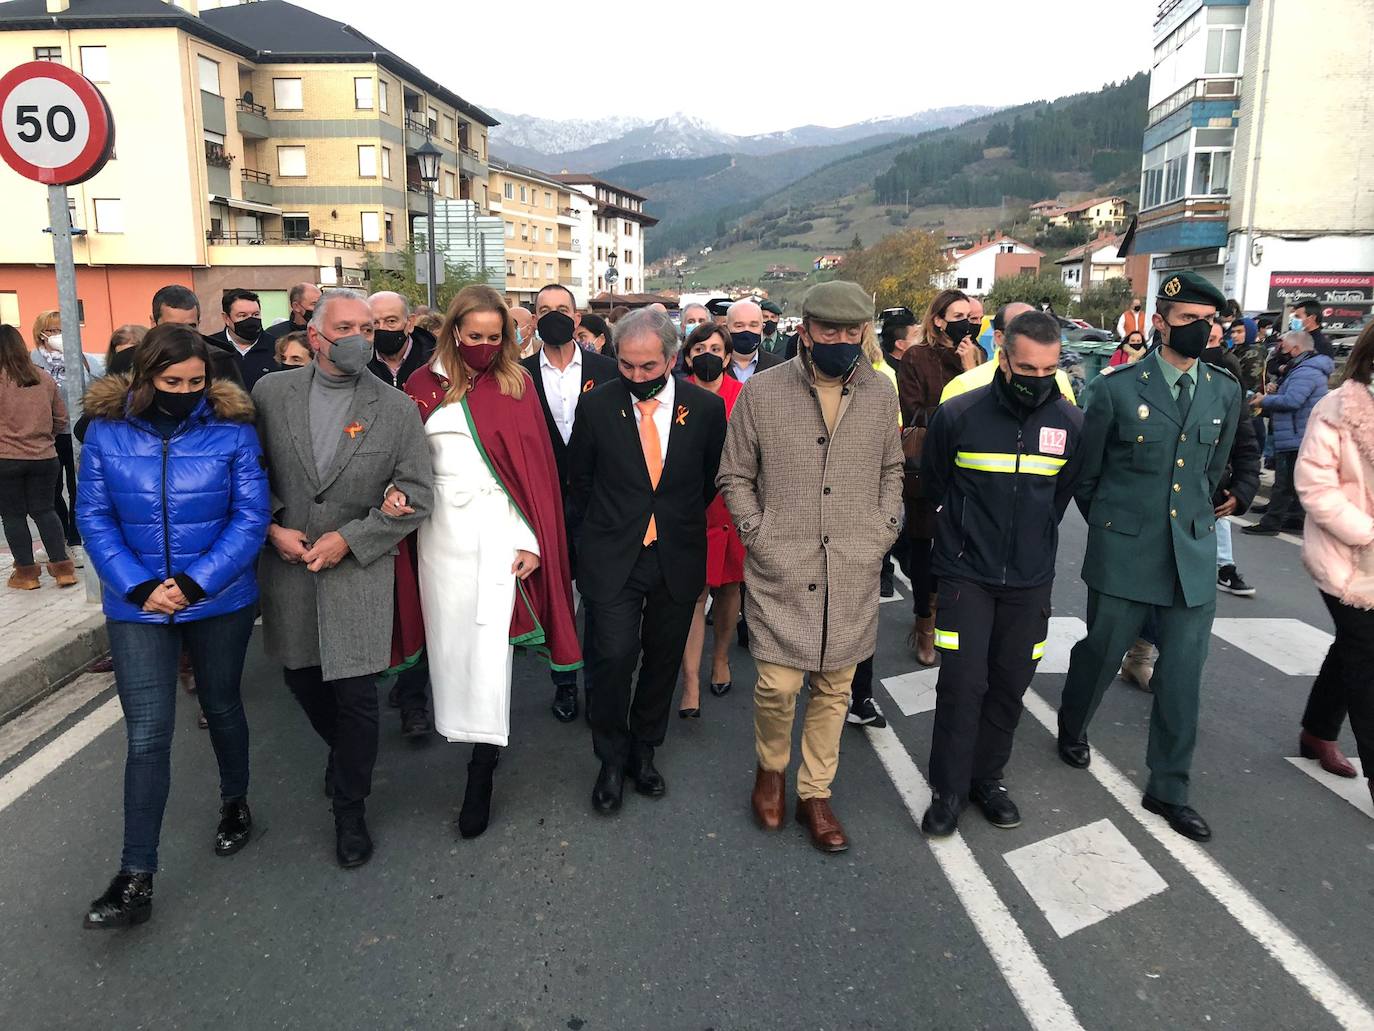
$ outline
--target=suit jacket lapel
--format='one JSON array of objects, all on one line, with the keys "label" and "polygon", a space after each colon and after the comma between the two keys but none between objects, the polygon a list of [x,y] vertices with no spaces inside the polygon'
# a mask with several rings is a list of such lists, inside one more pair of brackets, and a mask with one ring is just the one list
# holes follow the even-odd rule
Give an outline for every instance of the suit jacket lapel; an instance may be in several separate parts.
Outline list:
[{"label": "suit jacket lapel", "polygon": [[652,486],[647,464],[643,452],[635,411],[635,400],[627,388],[623,387],[619,392],[622,402],[617,415],[612,417],[624,427],[623,432],[633,450],[634,458],[631,463],[643,480],[644,484]]},{"label": "suit jacket lapel", "polygon": [[318,475],[309,423],[309,394],[315,372],[313,363],[307,375],[298,377],[292,389],[287,409],[287,425],[300,462],[316,493],[318,493]]},{"label": "suit jacket lapel", "polygon": [[1177,425],[1181,425],[1180,413],[1162,369],[1162,360],[1156,355],[1151,360],[1140,363],[1143,367],[1136,376],[1141,398],[1152,412],[1161,414]]},{"label": "suit jacket lapel", "polygon": [[345,423],[344,434],[329,468],[321,479],[318,488],[320,492],[327,490],[338,477],[364,441],[367,433],[374,425],[373,407],[377,400],[377,390],[386,389],[375,376],[365,372],[360,378]]}]

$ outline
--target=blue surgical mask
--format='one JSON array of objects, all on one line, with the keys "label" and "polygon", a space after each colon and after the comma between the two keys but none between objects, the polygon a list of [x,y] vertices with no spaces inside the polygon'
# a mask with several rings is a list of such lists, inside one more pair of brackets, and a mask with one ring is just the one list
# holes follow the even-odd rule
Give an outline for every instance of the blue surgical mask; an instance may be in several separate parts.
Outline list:
[{"label": "blue surgical mask", "polygon": [[1291,331],[1300,332],[1304,330],[1303,319],[1299,316],[1295,314],[1290,317],[1289,328]]}]

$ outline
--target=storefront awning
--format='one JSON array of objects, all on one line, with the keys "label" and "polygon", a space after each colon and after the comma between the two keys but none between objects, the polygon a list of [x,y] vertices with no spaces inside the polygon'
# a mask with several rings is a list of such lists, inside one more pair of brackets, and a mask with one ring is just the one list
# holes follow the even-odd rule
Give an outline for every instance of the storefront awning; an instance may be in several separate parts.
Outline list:
[{"label": "storefront awning", "polygon": [[236,198],[210,195],[208,200],[212,204],[220,204],[231,208],[255,213],[279,216],[283,214],[282,209],[269,205]]}]

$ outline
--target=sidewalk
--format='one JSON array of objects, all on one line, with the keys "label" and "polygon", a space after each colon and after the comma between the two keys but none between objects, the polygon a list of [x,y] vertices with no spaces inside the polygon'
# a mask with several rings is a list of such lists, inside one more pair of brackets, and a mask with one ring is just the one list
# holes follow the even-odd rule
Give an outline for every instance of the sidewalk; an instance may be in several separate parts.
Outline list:
[{"label": "sidewalk", "polygon": [[[88,600],[84,579],[89,569],[77,570],[84,582],[73,588],[58,589],[44,569],[42,588],[34,591],[13,590],[0,585],[0,723],[62,685],[109,649],[100,602]],[[13,565],[10,552],[0,539],[0,571],[6,580]]]}]

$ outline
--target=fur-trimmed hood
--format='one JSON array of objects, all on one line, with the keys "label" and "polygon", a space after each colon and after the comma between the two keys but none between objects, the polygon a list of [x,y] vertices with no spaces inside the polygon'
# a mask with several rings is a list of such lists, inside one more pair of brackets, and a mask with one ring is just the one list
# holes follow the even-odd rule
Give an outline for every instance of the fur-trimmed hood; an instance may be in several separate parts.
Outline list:
[{"label": "fur-trimmed hood", "polygon": [[1374,467],[1374,396],[1366,385],[1349,379],[1337,392],[1339,399],[1339,421],[1350,429],[1352,438],[1365,461]]},{"label": "fur-trimmed hood", "polygon": [[[102,377],[95,381],[86,392],[83,403],[85,414],[91,418],[117,421],[126,419],[128,415],[126,409],[132,378],[128,373]],[[255,411],[252,401],[242,388],[226,380],[215,380],[208,388],[206,393],[213,416],[222,421],[252,424],[255,420]]]}]

